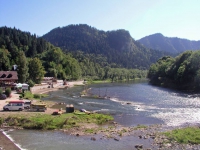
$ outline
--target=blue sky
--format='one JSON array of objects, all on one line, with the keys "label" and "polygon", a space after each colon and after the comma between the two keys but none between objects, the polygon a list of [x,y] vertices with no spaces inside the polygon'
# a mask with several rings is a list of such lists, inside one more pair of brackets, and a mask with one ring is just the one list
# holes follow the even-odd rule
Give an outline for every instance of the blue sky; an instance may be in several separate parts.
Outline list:
[{"label": "blue sky", "polygon": [[41,36],[47,33],[51,30],[57,27],[63,27],[72,24],[87,24],[98,29],[106,31],[121,29],[128,30],[133,38],[137,40],[145,36],[157,33],[161,33],[168,37],[178,37],[193,40],[200,40],[200,0],[0,0],[0,26],[14,27],[23,31],[27,31],[35,35]]}]

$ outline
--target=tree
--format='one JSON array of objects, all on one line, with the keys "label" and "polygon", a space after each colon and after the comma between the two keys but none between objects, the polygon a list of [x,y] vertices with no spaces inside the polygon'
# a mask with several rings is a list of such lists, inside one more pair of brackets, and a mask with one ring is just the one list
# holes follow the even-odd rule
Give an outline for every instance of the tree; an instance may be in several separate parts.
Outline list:
[{"label": "tree", "polygon": [[24,83],[26,80],[27,82],[27,79],[29,75],[28,70],[29,70],[28,65],[28,63],[25,55],[23,51],[19,51],[17,61],[17,66],[18,80],[19,82]]},{"label": "tree", "polygon": [[11,88],[6,88],[5,90],[5,94],[8,98],[10,96],[11,92]]},{"label": "tree", "polygon": [[168,57],[164,57],[158,60],[157,63],[153,64],[150,68],[148,74],[148,78],[150,79],[150,83],[175,88],[182,89],[180,90],[198,91],[200,87],[200,79],[199,81],[200,73],[200,61],[199,63],[200,57],[200,51],[187,51],[174,58],[175,59]]},{"label": "tree", "polygon": [[41,62],[40,59],[36,58],[31,58],[29,61],[29,79],[33,81],[33,82],[37,84],[41,83],[41,81],[43,78],[45,74],[45,72],[44,67],[43,67]]},{"label": "tree", "polygon": [[4,49],[0,49],[0,70],[5,70],[6,71],[10,70],[10,61],[9,56],[10,58],[10,52],[9,54],[8,50]]}]

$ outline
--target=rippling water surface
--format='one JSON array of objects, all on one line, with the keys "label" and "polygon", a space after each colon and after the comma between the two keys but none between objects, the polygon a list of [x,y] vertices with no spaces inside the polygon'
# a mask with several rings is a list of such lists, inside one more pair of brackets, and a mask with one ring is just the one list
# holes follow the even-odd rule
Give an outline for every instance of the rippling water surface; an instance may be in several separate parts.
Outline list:
[{"label": "rippling water surface", "polygon": [[147,81],[135,81],[131,82],[114,83],[96,84],[88,86],[86,87],[90,89],[89,92],[94,95],[103,97],[106,96],[110,98],[106,99],[99,99],[79,97],[81,92],[85,87],[77,87],[65,90],[67,89],[54,92],[51,92],[51,96],[48,99],[59,102],[64,102],[68,104],[73,104],[77,109],[81,109],[81,108],[98,112],[108,113],[114,115],[117,121],[125,125],[129,125],[146,124],[146,125],[150,124],[161,123],[165,124],[169,126],[179,126],[188,123],[198,123],[200,119],[200,100],[197,94],[190,94],[164,88],[153,86],[148,84]]},{"label": "rippling water surface", "polygon": [[[134,126],[140,124],[148,125],[153,124],[163,124],[167,126],[178,126],[190,124],[198,124],[200,120],[200,102],[199,95],[195,94],[191,94],[185,93],[179,91],[171,90],[150,85],[145,81],[133,81],[135,82],[111,83],[97,84],[86,86],[79,86],[72,88],[51,92],[47,100],[51,100],[57,102],[64,102],[67,104],[73,104],[76,109],[84,109],[92,111],[107,113],[112,114],[117,122],[126,126]],[[117,149],[121,147],[129,149],[134,145],[127,139],[123,142],[119,142],[117,145],[111,141],[104,141],[92,143],[92,141],[85,138],[78,138],[67,135],[61,132],[15,131],[9,133],[14,139],[19,144],[23,145],[29,149],[53,149],[58,145],[59,145],[57,149],[63,149],[64,147],[68,149],[98,149],[94,145],[98,145],[99,149]],[[80,92],[86,88],[90,88],[89,92],[94,95],[103,97],[105,96],[110,98],[104,99],[100,99],[88,98],[80,97]],[[22,134],[26,142],[19,140],[18,136],[23,137],[19,134]],[[49,143],[53,147],[49,148]]]}]

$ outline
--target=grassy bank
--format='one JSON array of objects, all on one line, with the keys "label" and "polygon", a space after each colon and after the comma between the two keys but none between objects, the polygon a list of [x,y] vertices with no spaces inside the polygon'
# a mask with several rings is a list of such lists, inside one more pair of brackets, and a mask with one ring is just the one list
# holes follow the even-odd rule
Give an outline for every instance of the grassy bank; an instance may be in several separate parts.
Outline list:
[{"label": "grassy bank", "polygon": [[182,144],[200,144],[200,128],[198,127],[186,127],[188,128],[177,129],[170,131],[164,133],[165,136],[167,136],[170,142],[173,141],[175,141]]},{"label": "grassy bank", "polygon": [[[92,84],[105,83],[112,83],[112,80],[110,79],[106,79],[108,80],[88,80],[87,82],[88,84]],[[116,80],[113,82],[120,82],[125,81],[123,82],[130,81],[140,80],[144,78],[135,78],[133,79],[128,79],[130,80],[125,79],[121,80]],[[145,77],[145,79],[146,79],[146,78]]]},{"label": "grassy bank", "polygon": [[19,115],[13,115],[6,118],[0,118],[0,124],[5,124],[9,126],[22,127],[20,128],[29,129],[38,129],[43,130],[62,129],[70,129],[70,128],[82,126],[83,124],[87,124],[94,123],[98,125],[104,124],[105,123],[111,120],[113,120],[113,117],[108,115],[100,114],[86,114],[77,112],[75,113],[67,113],[60,115],[55,116],[46,114],[40,114],[40,113],[33,115],[35,116]]},{"label": "grassy bank", "polygon": [[29,91],[26,91],[20,95],[20,98],[32,100],[32,99],[36,99],[41,100],[39,99],[49,96],[46,94],[33,94]]}]

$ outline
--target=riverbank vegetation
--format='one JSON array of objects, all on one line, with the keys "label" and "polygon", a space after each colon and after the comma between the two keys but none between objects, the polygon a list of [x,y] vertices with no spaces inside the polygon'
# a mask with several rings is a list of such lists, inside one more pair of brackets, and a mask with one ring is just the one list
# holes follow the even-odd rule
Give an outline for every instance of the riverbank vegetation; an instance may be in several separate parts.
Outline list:
[{"label": "riverbank vegetation", "polygon": [[198,91],[199,93],[200,83],[200,67],[199,69],[200,63],[200,51],[186,51],[178,56],[174,58],[173,58],[169,56],[163,57],[156,62],[156,63],[151,65],[150,69],[149,69],[147,77],[150,79],[150,83],[155,84],[153,85],[158,85],[166,87],[176,88],[181,90],[194,91]]},{"label": "riverbank vegetation", "polygon": [[26,91],[19,96],[19,97],[25,99],[34,100],[32,99],[40,100],[40,99],[48,96],[48,94],[33,94],[29,91]]},{"label": "riverbank vegetation", "polygon": [[198,127],[188,127],[186,128],[176,129],[171,131],[165,132],[164,135],[166,135],[168,137],[169,141],[175,141],[182,144],[200,144],[200,128]]},{"label": "riverbank vegetation", "polygon": [[31,116],[27,115],[22,115],[18,114],[10,116],[6,118],[0,118],[0,125],[5,124],[9,126],[19,127],[25,129],[35,129],[44,130],[63,129],[71,129],[71,128],[84,126],[84,124],[88,124],[87,125],[94,123],[98,125],[101,125],[114,119],[113,118],[113,117],[109,115],[100,114],[94,113],[95,114],[76,113],[65,113],[61,115],[55,115],[57,116],[46,114],[37,113],[34,115],[33,113]]}]

